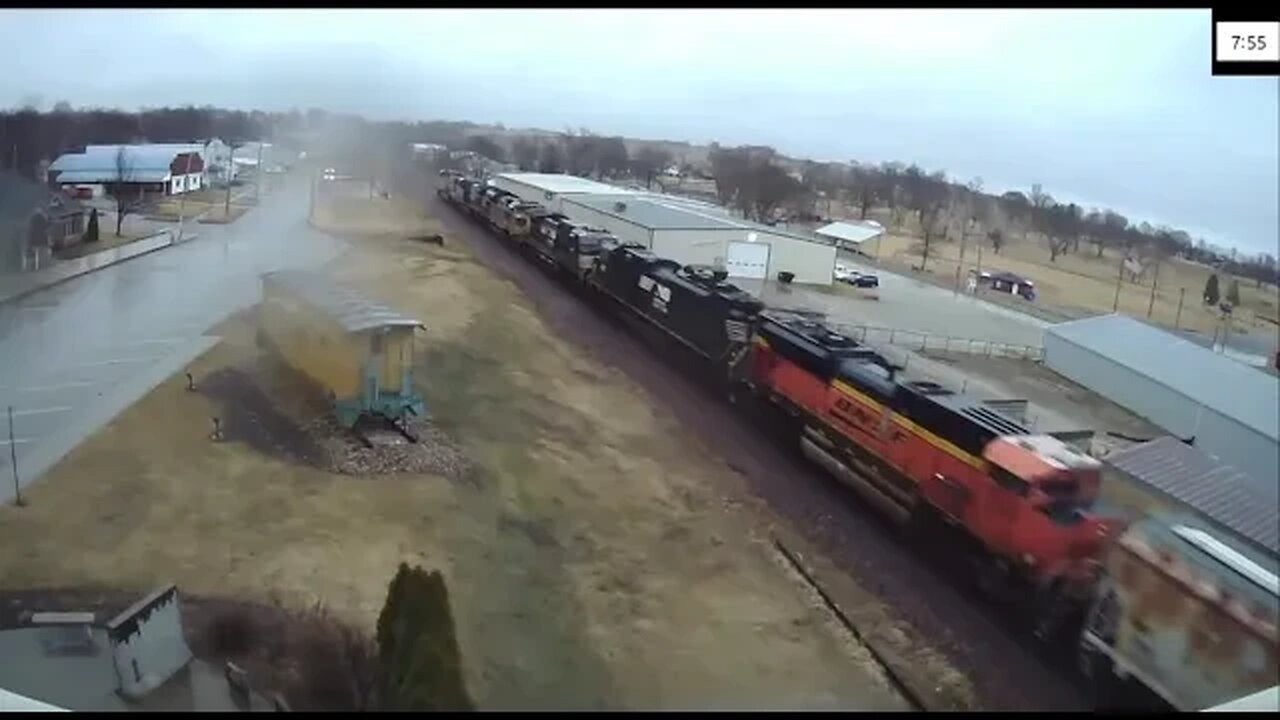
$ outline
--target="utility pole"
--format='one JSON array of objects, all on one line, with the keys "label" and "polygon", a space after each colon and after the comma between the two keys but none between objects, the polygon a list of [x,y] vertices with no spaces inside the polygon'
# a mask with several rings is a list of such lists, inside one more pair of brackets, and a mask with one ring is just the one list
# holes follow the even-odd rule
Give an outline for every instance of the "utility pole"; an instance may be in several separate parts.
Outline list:
[{"label": "utility pole", "polygon": [[1175,330],[1180,329],[1180,317],[1182,310],[1186,287],[1180,288],[1179,299],[1175,320]]},{"label": "utility pole", "polygon": [[9,443],[11,451],[11,462],[16,505],[20,507],[25,504],[21,496],[16,457],[16,444],[14,432],[13,408],[10,404],[8,408],[9,434]]},{"label": "utility pole", "polygon": [[258,143],[257,166],[255,172],[255,201],[259,200],[262,179],[263,175],[262,160],[262,156],[264,143],[260,140]]},{"label": "utility pole", "polygon": [[1159,259],[1157,256],[1153,277],[1148,309],[1147,314],[1147,318],[1151,318],[1158,282],[1158,276],[1160,265]]},{"label": "utility pole", "polygon": [[1120,258],[1119,268],[1113,304],[1113,312],[1118,312],[1118,305],[1123,277],[1125,256],[1122,254]]},{"label": "utility pole", "polygon": [[226,185],[226,191],[224,203],[224,221],[229,221],[229,214],[232,185],[232,181],[234,174],[234,153],[237,146],[233,144],[230,148],[228,159],[228,166],[225,179]]},{"label": "utility pole", "polygon": [[185,167],[185,171],[182,182],[182,192],[180,196],[179,216],[178,233],[177,242],[181,242],[183,237],[185,199],[187,192],[187,185],[191,170],[192,157],[195,153],[188,151]]}]

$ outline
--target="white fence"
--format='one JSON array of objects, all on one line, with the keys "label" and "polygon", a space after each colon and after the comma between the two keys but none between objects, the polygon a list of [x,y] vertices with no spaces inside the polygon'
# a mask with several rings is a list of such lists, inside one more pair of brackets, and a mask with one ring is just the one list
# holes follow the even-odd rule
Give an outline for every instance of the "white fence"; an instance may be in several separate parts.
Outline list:
[{"label": "white fence", "polygon": [[993,357],[1002,357],[1038,361],[1043,358],[1043,347],[1010,343],[981,339],[946,336],[910,330],[840,323],[830,323],[837,330],[861,342],[871,344],[892,345],[912,349],[917,351],[956,352]]}]

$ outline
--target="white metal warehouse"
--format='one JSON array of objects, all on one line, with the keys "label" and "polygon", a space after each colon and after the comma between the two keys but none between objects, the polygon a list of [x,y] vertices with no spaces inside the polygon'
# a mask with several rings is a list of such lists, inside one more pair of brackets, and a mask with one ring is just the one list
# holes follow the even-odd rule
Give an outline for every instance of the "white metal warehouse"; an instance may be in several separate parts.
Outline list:
[{"label": "white metal warehouse", "polygon": [[1053,325],[1044,334],[1044,362],[1050,369],[1123,406],[1180,438],[1194,438],[1194,445],[1245,472],[1271,499],[1280,495],[1280,379],[1177,336],[1124,315],[1114,314]]},{"label": "white metal warehouse", "polygon": [[525,201],[540,203],[551,211],[564,213],[562,203],[565,198],[586,194],[633,194],[634,191],[566,174],[520,173],[502,173],[495,176],[490,180],[490,184],[516,195]]},{"label": "white metal warehouse", "polygon": [[626,189],[571,176],[525,173],[497,175],[491,183],[530,201],[539,202],[577,222],[609,230],[619,239],[643,244],[660,256],[685,264],[703,264],[723,267],[733,279],[776,279],[779,272],[793,272],[795,283],[832,284],[836,252],[834,245],[733,218],[720,207],[690,199]]}]

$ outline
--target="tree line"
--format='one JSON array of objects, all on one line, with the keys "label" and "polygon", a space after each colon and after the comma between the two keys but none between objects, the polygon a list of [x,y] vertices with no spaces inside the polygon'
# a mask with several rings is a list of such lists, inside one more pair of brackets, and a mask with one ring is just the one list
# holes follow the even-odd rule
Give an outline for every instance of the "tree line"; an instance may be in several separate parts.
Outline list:
[{"label": "tree line", "polygon": [[632,154],[622,136],[602,136],[584,128],[577,131],[567,130],[554,136],[543,138],[520,136],[511,141],[510,151],[493,137],[488,135],[473,135],[466,141],[465,148],[496,162],[515,164],[523,172],[564,173],[600,179],[621,179],[632,178],[643,181],[647,187],[651,187],[655,177],[673,163],[673,154],[660,148],[645,145]]},{"label": "tree line", "polygon": [[1195,239],[1184,230],[1132,220],[1111,209],[1082,207],[1076,203],[1056,201],[1039,183],[1025,191],[1011,191],[996,195],[984,192],[981,177],[965,181],[949,178],[944,170],[929,171],[917,165],[892,162],[877,164],[802,161],[797,178],[781,171],[779,154],[769,147],[721,148],[713,143],[710,156],[719,201],[761,221],[779,208],[790,207],[794,214],[812,214],[821,200],[843,202],[861,219],[867,219],[874,209],[887,209],[890,223],[899,226],[914,219],[923,242],[922,263],[927,263],[932,244],[940,238],[985,240],[998,255],[1012,232],[1024,239],[1042,243],[1051,263],[1066,254],[1089,252],[1100,259],[1108,248],[1135,262],[1131,267],[1146,268],[1176,255],[1263,283],[1280,284],[1280,268],[1271,252],[1245,258],[1236,252],[1222,253],[1210,248],[1203,238]]},{"label": "tree line", "polygon": [[[938,238],[984,238],[998,254],[1011,233],[1042,243],[1052,263],[1064,254],[1079,253],[1083,245],[1100,258],[1108,247],[1144,267],[1176,254],[1259,282],[1278,283],[1276,258],[1269,253],[1252,257],[1219,253],[1183,230],[1132,221],[1116,211],[1057,201],[1039,185],[995,196],[984,192],[981,178],[961,181],[914,164],[804,161],[797,164],[768,146],[723,147],[712,142],[707,158],[719,201],[758,221],[773,222],[781,216],[817,218],[820,203],[842,202],[865,220],[873,209],[887,208],[892,225],[916,221],[923,243],[922,264]],[[40,163],[91,144],[146,142],[184,142],[215,137],[230,143],[267,139],[276,141],[324,131],[343,140],[335,154],[372,173],[391,162],[410,143],[425,142],[474,151],[496,162],[511,162],[523,171],[560,172],[603,179],[635,178],[649,186],[675,160],[670,152],[650,144],[631,152],[623,138],[570,129],[548,138],[516,137],[508,146],[489,135],[476,133],[479,124],[456,121],[370,121],[355,115],[330,113],[318,108],[273,112],[234,110],[204,106],[150,108],[135,112],[98,108],[75,108],[61,101],[46,113],[30,106],[0,113],[0,167],[35,179]],[[382,146],[378,152],[369,153],[370,143]]]}]

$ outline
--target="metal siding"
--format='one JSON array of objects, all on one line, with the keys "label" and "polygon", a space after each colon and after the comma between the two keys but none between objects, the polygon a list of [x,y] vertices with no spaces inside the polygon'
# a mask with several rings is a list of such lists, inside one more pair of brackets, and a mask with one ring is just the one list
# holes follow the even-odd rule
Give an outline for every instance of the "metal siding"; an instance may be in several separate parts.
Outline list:
[{"label": "metal siding", "polygon": [[832,285],[836,258],[836,250],[834,246],[815,243],[770,233],[757,231],[758,241],[767,242],[772,246],[767,279],[775,280],[779,272],[788,271],[795,274],[794,282],[827,285]]},{"label": "metal siding", "polygon": [[653,250],[658,256],[671,259],[684,264],[703,264],[723,267],[726,261],[727,243],[738,234],[732,231],[698,230],[653,230]]},{"label": "metal siding", "polygon": [[648,229],[574,202],[571,197],[562,203],[563,208],[562,212],[575,222],[603,228],[608,230],[620,240],[638,243],[646,247],[650,247],[650,233]]},{"label": "metal siding", "polygon": [[1195,436],[1197,447],[1230,463],[1251,476],[1259,488],[1273,496],[1280,495],[1280,460],[1275,442],[1247,425],[1198,403],[1173,389],[1049,330],[1043,335],[1044,364],[1055,372],[1118,404],[1180,438]]},{"label": "metal siding", "polygon": [[1082,347],[1088,348],[1197,402],[1252,427],[1280,444],[1280,416],[1274,410],[1280,403],[1280,383],[1275,378],[1184,338],[1125,315],[1112,314],[1057,324],[1046,331]]},{"label": "metal siding", "polygon": [[1090,350],[1052,333],[1045,332],[1043,342],[1045,365],[1059,374],[1122,406],[1179,437],[1188,437],[1194,432],[1197,408],[1195,403],[1147,377]]}]

